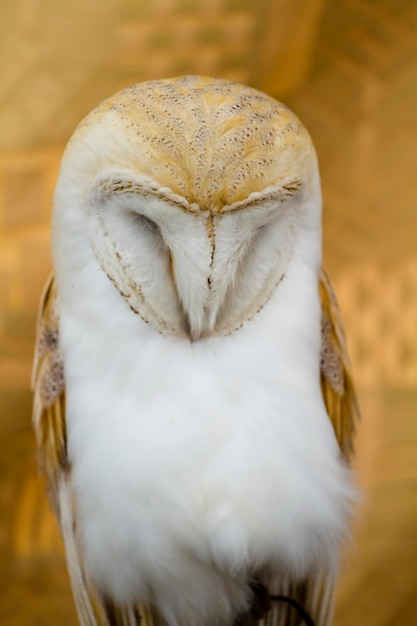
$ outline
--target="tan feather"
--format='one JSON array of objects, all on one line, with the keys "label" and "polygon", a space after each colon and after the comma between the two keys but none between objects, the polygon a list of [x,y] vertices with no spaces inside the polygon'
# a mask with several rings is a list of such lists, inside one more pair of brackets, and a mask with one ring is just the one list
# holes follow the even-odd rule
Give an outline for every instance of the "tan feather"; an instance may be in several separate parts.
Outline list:
[{"label": "tan feather", "polygon": [[357,399],[354,387],[350,362],[340,313],[335,294],[328,276],[323,268],[320,277],[320,292],[322,311],[321,381],[321,386],[324,402],[343,456],[346,461],[350,461],[353,451],[353,441],[356,422],[360,415]]},{"label": "tan feather", "polygon": [[[327,576],[316,572],[315,576],[296,583],[275,580],[268,585],[269,591],[273,590],[272,596],[280,595],[295,601],[305,610],[313,621],[315,626],[330,626],[332,621],[335,584],[334,576]],[[284,602],[272,599],[271,608],[257,626],[304,626],[305,622],[302,616],[295,608]]]},{"label": "tan feather", "polygon": [[40,467],[46,479],[53,507],[57,512],[57,495],[58,485],[62,475],[67,472],[67,463],[64,380],[63,364],[59,350],[59,320],[57,298],[52,276],[48,281],[42,297],[37,325],[35,357],[32,378],[32,388],[34,393],[33,422],[38,448]]},{"label": "tan feather", "polygon": [[[184,76],[133,85],[105,100],[80,123],[68,146],[68,150],[76,149],[97,126],[111,129],[116,123],[121,137],[127,138],[135,149],[117,156],[116,145],[112,146],[111,162],[119,161],[120,165],[125,164],[127,153],[129,169],[139,172],[162,187],[168,187],[182,203],[195,204],[220,214],[225,207],[244,201],[255,192],[262,192],[269,187],[284,186],[286,194],[293,195],[299,186],[299,177],[308,162],[306,155],[313,153],[312,141],[297,117],[282,104],[257,90],[225,80],[199,76]],[[116,180],[112,190],[121,191],[120,186]],[[108,158],[103,152],[101,164],[108,163]]]}]

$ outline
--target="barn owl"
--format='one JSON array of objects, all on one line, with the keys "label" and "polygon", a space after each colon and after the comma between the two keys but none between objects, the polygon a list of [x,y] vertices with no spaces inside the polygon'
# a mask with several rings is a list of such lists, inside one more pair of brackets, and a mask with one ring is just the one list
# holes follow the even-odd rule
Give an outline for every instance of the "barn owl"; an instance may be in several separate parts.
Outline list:
[{"label": "barn owl", "polygon": [[340,543],[345,535],[355,495],[349,467],[357,408],[340,316],[329,280],[321,267],[321,202],[318,166],[312,141],[301,123],[286,107],[264,93],[226,80],[190,76],[137,84],[104,101],[80,123],[65,151],[55,192],[52,229],[54,275],[46,289],[41,306],[34,371],[34,426],[50,496],[64,539],[68,568],[82,626],[220,626],[263,625],[330,624]]}]

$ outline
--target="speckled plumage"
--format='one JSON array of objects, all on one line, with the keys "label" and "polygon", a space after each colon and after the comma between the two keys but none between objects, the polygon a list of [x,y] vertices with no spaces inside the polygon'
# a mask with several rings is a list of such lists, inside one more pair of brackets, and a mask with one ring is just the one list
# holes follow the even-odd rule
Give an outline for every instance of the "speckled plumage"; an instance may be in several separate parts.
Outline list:
[{"label": "speckled plumage", "polygon": [[292,163],[299,161],[301,166],[308,147],[313,150],[309,136],[294,114],[281,103],[254,89],[228,81],[203,77],[188,76],[177,79],[169,79],[133,85],[106,100],[81,122],[71,143],[81,143],[92,127],[100,128],[113,122],[126,141],[134,148],[135,154],[126,146],[124,158],[117,160],[117,164],[135,168],[160,186],[167,187],[190,205],[218,212],[235,203],[247,199],[250,194],[281,182],[290,184],[294,179]]},{"label": "speckled plumage", "polygon": [[[320,626],[330,625],[339,544],[344,535],[354,493],[348,469],[356,404],[340,320],[328,277],[321,273],[320,192],[316,158],[310,138],[294,114],[263,93],[225,81],[195,76],[136,85],[105,101],[80,124],[65,152],[55,196],[53,230],[54,282],[47,291],[41,313],[34,377],[35,397],[34,422],[44,466],[66,546],[69,569],[81,622],[86,625],[232,626],[247,622],[255,578],[272,593],[288,593],[304,604]],[[286,607],[274,606],[265,618],[264,625],[295,624]],[[62,384],[56,363],[64,364],[65,393]]]}]

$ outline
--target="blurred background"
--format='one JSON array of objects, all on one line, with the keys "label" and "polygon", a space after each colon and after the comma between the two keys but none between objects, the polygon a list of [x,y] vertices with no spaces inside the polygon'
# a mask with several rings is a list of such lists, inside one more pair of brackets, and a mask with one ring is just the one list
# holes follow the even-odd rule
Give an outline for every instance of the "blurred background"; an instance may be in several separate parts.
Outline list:
[{"label": "blurred background", "polygon": [[43,284],[50,270],[49,229],[52,195],[63,147],[79,120],[103,98],[136,81],[196,72],[229,78],[260,88],[288,104],[308,127],[317,148],[322,173],[324,200],[324,257],[338,294],[345,321],[363,415],[356,439],[357,457],[355,466],[364,494],[362,507],[353,525],[354,544],[346,548],[338,594],[335,625],[399,626],[417,624],[417,77],[417,3],[411,0],[204,0],[120,0],[0,0],[0,562],[0,624],[27,626],[60,624],[77,625],[59,536],[37,476],[35,447],[30,424],[31,407],[30,378],[36,311]]}]

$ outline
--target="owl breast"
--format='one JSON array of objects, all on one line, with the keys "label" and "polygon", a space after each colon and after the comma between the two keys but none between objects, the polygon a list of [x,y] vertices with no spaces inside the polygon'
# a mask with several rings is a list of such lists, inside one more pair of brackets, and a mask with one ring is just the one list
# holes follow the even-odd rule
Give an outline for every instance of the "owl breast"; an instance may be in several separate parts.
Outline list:
[{"label": "owl breast", "polygon": [[[319,564],[331,563],[344,528],[351,490],[322,401],[319,388],[320,312],[318,302],[307,302],[286,283],[254,320],[232,335],[193,343],[160,336],[122,306],[111,317],[104,315],[93,323],[63,312],[61,322],[67,384],[68,439],[77,514],[77,532],[87,571],[99,588],[122,602],[144,599],[161,602],[166,615],[178,613],[174,597],[179,597],[191,616],[201,614],[201,606],[217,606],[226,612],[247,603],[246,578],[256,571],[275,567],[300,577]],[[168,595],[173,603],[164,607]]]}]

